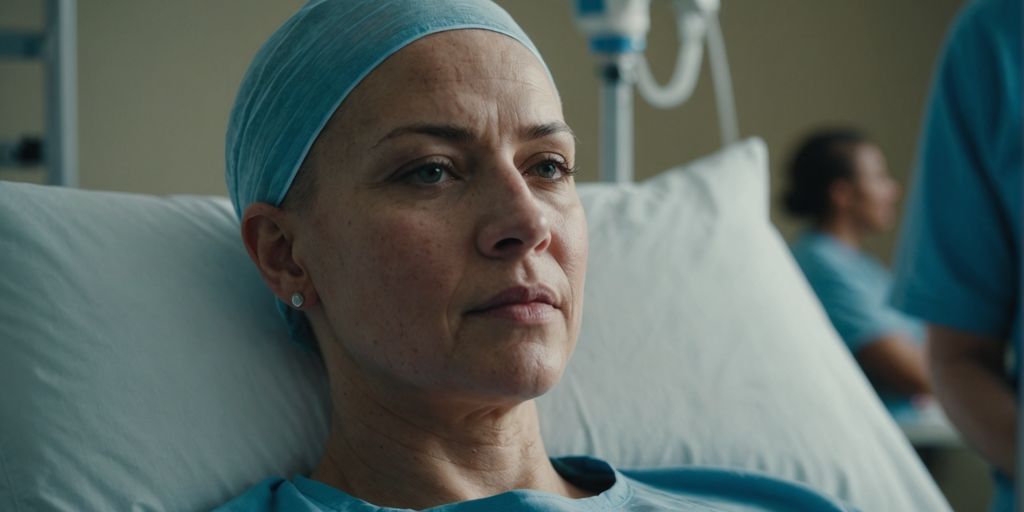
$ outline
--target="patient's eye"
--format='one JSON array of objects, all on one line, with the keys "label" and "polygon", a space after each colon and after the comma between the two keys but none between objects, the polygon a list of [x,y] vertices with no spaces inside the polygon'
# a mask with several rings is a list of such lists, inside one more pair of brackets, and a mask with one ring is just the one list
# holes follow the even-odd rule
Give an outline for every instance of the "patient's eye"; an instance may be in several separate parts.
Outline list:
[{"label": "patient's eye", "polygon": [[549,157],[531,166],[528,171],[537,176],[549,180],[557,180],[565,178],[575,174],[576,170],[572,168],[562,159],[553,157]]},{"label": "patient's eye", "polygon": [[439,184],[447,181],[453,179],[452,174],[447,166],[441,163],[431,162],[419,166],[409,171],[402,178],[402,180],[414,185],[426,186]]},{"label": "patient's eye", "polygon": [[438,166],[431,165],[429,166],[419,168],[416,172],[416,178],[423,183],[435,183],[439,182],[444,178],[446,171]]},{"label": "patient's eye", "polygon": [[538,175],[542,177],[549,178],[556,178],[560,174],[561,170],[555,162],[551,161],[547,161],[542,163],[536,167]]}]

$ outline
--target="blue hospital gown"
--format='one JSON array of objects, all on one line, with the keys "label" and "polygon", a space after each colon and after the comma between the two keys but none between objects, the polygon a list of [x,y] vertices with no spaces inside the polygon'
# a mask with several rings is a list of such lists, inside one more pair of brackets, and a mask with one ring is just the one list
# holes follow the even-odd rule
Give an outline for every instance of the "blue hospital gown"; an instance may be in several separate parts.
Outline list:
[{"label": "blue hospital gown", "polygon": [[[586,489],[606,489],[598,495],[581,499],[572,499],[540,491],[514,490],[490,497],[435,507],[427,510],[438,512],[489,512],[493,511],[586,512],[609,510],[636,511],[810,511],[820,512],[856,510],[800,484],[742,471],[699,468],[684,468],[628,471],[619,472],[603,461],[586,457],[551,459],[557,471],[573,484]],[[396,511],[400,509],[377,507],[329,486],[303,477],[291,479],[269,478],[215,511],[220,512],[347,512]]]},{"label": "blue hospital gown", "polygon": [[[1017,347],[1016,367],[1020,366],[1022,332],[1020,288],[1021,284],[1022,190],[1022,148],[1021,7],[1021,0],[981,0],[970,3],[958,17],[949,35],[934,78],[919,150],[919,159],[897,260],[893,303],[901,309],[932,323],[974,333]],[[1009,481],[999,478],[994,510],[1009,511],[1014,509]]]},{"label": "blue hospital gown", "polygon": [[902,313],[889,305],[888,300],[892,285],[891,275],[877,260],[843,243],[829,234],[810,230],[801,236],[792,247],[794,257],[823,306],[830,320],[851,353],[855,354],[872,342],[885,335],[900,334],[917,343],[922,343],[924,332],[921,322]]}]

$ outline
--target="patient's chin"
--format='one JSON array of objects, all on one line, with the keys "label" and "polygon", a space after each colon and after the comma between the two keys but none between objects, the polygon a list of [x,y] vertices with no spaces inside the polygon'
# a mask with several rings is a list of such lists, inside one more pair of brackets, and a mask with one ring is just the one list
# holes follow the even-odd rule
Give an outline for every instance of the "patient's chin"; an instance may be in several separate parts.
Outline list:
[{"label": "patient's chin", "polygon": [[458,332],[453,351],[443,372],[464,389],[474,389],[481,393],[496,397],[524,400],[535,398],[547,392],[557,384],[567,365],[574,347],[574,335],[560,318],[541,325],[509,328],[501,322],[487,321],[466,322]]},{"label": "patient's chin", "polygon": [[560,380],[568,362],[569,354],[538,343],[521,345],[514,351],[508,352],[494,359],[494,364],[482,373],[478,373],[474,378],[476,391],[484,401],[512,405],[534,399],[548,393]]}]

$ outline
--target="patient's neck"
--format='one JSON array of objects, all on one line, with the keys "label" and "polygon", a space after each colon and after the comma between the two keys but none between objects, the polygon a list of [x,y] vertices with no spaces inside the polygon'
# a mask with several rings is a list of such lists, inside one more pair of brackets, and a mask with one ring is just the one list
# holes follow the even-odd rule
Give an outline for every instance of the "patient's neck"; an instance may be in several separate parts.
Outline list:
[{"label": "patient's neck", "polygon": [[834,217],[817,225],[816,229],[833,237],[849,247],[856,249],[861,249],[864,240],[867,235],[857,224],[844,218]]},{"label": "patient's neck", "polygon": [[390,396],[386,401],[359,383],[332,372],[332,427],[323,458],[311,477],[375,505],[417,509],[490,496],[514,489],[541,490],[575,498],[592,494],[573,486],[558,475],[547,456],[540,434],[536,408],[532,400],[504,407],[443,406],[426,401],[414,407],[405,406],[409,401]]}]

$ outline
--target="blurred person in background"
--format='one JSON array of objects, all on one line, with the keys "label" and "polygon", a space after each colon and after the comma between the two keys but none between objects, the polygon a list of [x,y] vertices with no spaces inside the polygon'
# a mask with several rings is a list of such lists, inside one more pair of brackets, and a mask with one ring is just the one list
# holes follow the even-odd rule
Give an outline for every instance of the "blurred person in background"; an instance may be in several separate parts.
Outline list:
[{"label": "blurred person in background", "polygon": [[892,308],[887,302],[892,284],[891,274],[879,261],[862,250],[865,238],[894,229],[897,217],[896,206],[901,193],[900,187],[889,174],[885,157],[879,147],[858,131],[846,128],[815,131],[801,143],[791,159],[789,189],[785,197],[785,208],[793,215],[806,220],[810,226],[791,246],[794,256],[823,305],[832,323],[890,410],[910,405],[912,397],[926,397],[931,391],[922,345],[924,332],[922,323]]},{"label": "blurred person in background", "polygon": [[1017,377],[1021,355],[1021,226],[1022,177],[1021,34],[1022,12],[1020,0],[980,0],[969,3],[954,22],[936,70],[919,148],[918,165],[897,258],[893,303],[900,309],[923,319],[928,323],[927,349],[936,395],[961,436],[995,468],[996,492],[991,510],[1002,512],[1016,511],[1012,480],[1015,473],[1017,442]]}]

